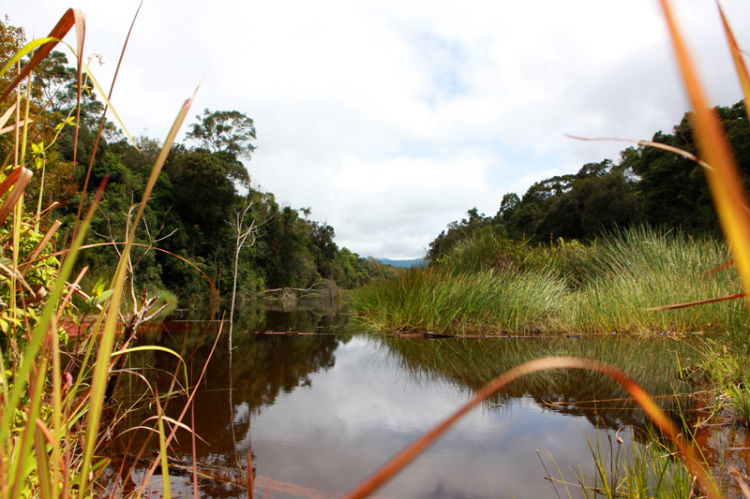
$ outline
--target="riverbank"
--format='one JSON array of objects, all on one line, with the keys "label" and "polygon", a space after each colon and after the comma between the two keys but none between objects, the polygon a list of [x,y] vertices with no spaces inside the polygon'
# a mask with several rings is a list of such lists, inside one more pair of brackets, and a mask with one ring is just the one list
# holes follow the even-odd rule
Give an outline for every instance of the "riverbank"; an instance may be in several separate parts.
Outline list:
[{"label": "riverbank", "polygon": [[503,239],[489,230],[480,232],[456,245],[447,256],[423,269],[413,269],[401,276],[365,287],[355,292],[350,305],[363,323],[386,331],[459,335],[473,334],[494,335],[625,333],[631,334],[712,333],[735,335],[745,328],[750,318],[743,299],[670,309],[664,307],[738,294],[742,288],[735,269],[716,270],[731,259],[727,246],[717,239],[693,237],[677,231],[661,232],[644,226],[604,236],[589,244],[559,241],[551,246],[533,246],[528,243]]}]

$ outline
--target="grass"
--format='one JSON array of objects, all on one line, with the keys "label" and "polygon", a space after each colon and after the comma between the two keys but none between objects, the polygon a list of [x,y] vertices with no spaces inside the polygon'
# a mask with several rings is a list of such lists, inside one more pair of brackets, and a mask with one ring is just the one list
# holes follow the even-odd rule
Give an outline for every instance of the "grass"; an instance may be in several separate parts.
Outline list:
[{"label": "grass", "polygon": [[651,427],[644,431],[634,427],[622,426],[614,434],[597,429],[594,440],[587,432],[586,437],[594,464],[593,473],[587,473],[580,467],[574,478],[567,477],[557,464],[554,457],[545,450],[546,457],[553,463],[557,476],[552,474],[541,453],[537,449],[537,454],[546,473],[546,477],[558,497],[562,497],[561,491],[564,487],[565,495],[569,498],[575,497],[612,499],[619,498],[679,498],[694,497],[696,494],[694,477],[665,444],[662,438]]},{"label": "grass", "polygon": [[648,308],[731,295],[741,289],[740,280],[734,270],[715,273],[708,272],[730,259],[729,249],[718,240],[690,237],[680,232],[661,233],[645,226],[605,235],[589,245],[562,243],[549,247],[531,247],[525,242],[505,241],[487,230],[465,240],[444,259],[423,269],[413,269],[397,279],[376,283],[355,293],[352,305],[363,321],[382,329],[394,331],[426,331],[449,334],[530,334],[643,333],[647,334],[715,331],[740,333],[749,321],[747,309],[741,301],[717,303],[695,308],[655,311]]},{"label": "grass", "polygon": [[599,432],[594,441],[587,435],[588,440],[595,466],[593,482],[587,484],[582,472],[577,476],[584,497],[613,499],[623,497],[634,498],[647,497],[682,498],[691,497],[696,494],[694,477],[690,472],[673,454],[671,450],[651,427],[644,436],[645,443],[632,442],[627,446],[619,435],[613,443],[610,435],[606,440],[607,446],[601,444],[606,441]]},{"label": "grass", "polygon": [[748,349],[746,342],[719,342],[712,340],[704,342],[700,349],[701,353],[701,360],[696,364],[694,373],[702,379],[706,385],[711,386],[711,391],[714,395],[715,404],[712,410],[714,414],[718,414],[724,419],[746,426],[750,425],[750,366],[747,365]]},{"label": "grass", "polygon": [[484,334],[497,334],[509,331],[546,332],[559,328],[558,319],[564,309],[565,291],[564,283],[548,272],[483,270],[476,272],[466,272],[436,267],[412,270],[396,280],[377,284],[358,292],[355,298],[355,308],[367,321],[387,329],[402,331],[424,331],[453,334],[476,332]]},{"label": "grass", "polygon": [[664,234],[645,228],[630,229],[620,236],[604,236],[593,249],[571,313],[573,329],[582,333],[615,331],[620,332],[648,333],[706,331],[738,334],[749,322],[748,312],[741,300],[670,310],[649,310],[652,308],[731,295],[741,290],[741,284],[734,269],[715,274],[709,271],[730,259],[728,248],[720,241],[713,239],[695,239],[679,232]]},{"label": "grass", "polygon": [[[130,254],[140,220],[152,189],[190,106],[191,99],[183,105],[159,155],[120,254],[118,266],[111,281],[92,293],[99,307],[93,325],[79,334],[72,362],[63,365],[64,334],[59,327],[60,320],[75,314],[71,303],[72,295],[80,293],[80,284],[86,277],[87,267],[74,274],[76,258],[87,236],[90,221],[102,196],[102,188],[91,202],[86,215],[77,220],[71,243],[61,251],[51,252],[60,224],[49,220],[50,209],[37,204],[36,217],[24,213],[23,194],[33,172],[25,166],[38,159],[26,154],[27,148],[37,152],[44,150],[44,143],[34,144],[29,141],[31,73],[73,26],[78,29],[78,92],[82,86],[84,16],[72,9],[66,12],[48,37],[28,44],[0,70],[0,76],[9,71],[26,55],[30,56],[11,83],[2,92],[3,103],[12,109],[2,119],[10,119],[15,108],[17,122],[15,141],[0,173],[0,196],[4,196],[0,212],[0,228],[3,259],[0,292],[4,307],[0,316],[0,395],[2,399],[0,437],[0,494],[4,497],[91,497],[98,493],[97,479],[107,467],[109,460],[96,456],[104,443],[102,436],[120,417],[115,410],[111,422],[103,424],[102,417],[107,401],[105,393],[116,378],[111,371],[128,352],[160,347],[133,347],[128,336],[124,344],[115,348],[116,328],[121,319],[125,331],[133,332],[155,307],[155,299],[135,295]],[[161,458],[156,460],[150,474],[159,463],[166,484],[169,474],[164,453],[180,422],[170,421],[172,431],[165,429],[162,402],[155,393],[155,416],[151,419],[161,446]],[[104,93],[99,91],[112,113],[116,115]],[[126,290],[130,290],[129,307],[120,307],[128,300]],[[87,72],[86,76],[99,88],[93,76]],[[171,492],[166,488],[163,495],[168,498]],[[19,85],[28,78],[25,88]],[[67,121],[63,126],[76,126]]]}]

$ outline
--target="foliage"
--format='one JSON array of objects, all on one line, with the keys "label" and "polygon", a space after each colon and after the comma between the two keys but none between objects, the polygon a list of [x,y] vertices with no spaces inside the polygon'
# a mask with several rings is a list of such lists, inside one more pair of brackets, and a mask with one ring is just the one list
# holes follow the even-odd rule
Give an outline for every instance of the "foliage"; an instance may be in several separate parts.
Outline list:
[{"label": "foliage", "polygon": [[708,272],[730,259],[728,248],[716,238],[692,238],[679,231],[664,233],[643,226],[603,235],[587,244],[559,239],[553,246],[506,239],[485,228],[458,242],[447,254],[424,269],[413,269],[396,279],[373,284],[357,291],[353,305],[364,321],[388,330],[428,331],[452,334],[609,333],[643,333],[652,334],[715,331],[741,337],[750,318],[744,304],[739,301],[712,304],[701,307],[658,311],[649,308],[732,295],[741,287],[733,269],[718,273]]},{"label": "foliage", "polygon": [[[134,264],[141,283],[171,291],[181,296],[207,297],[210,290],[200,275],[188,265],[164,252],[173,253],[196,263],[212,280],[221,294],[229,290],[233,277],[234,237],[230,226],[233,215],[247,199],[254,204],[247,216],[257,223],[257,244],[241,254],[237,278],[239,295],[247,297],[266,288],[296,287],[306,288],[324,281],[335,281],[341,288],[353,288],[381,277],[396,275],[395,269],[364,258],[336,245],[334,228],[327,224],[307,219],[311,209],[297,210],[277,203],[273,194],[260,191],[251,185],[250,176],[242,160],[248,160],[255,147],[256,130],[252,119],[237,111],[205,111],[187,135],[199,147],[175,144],[154,188],[153,199],[145,209],[143,221],[134,241],[143,246],[134,248]],[[40,205],[56,200],[60,205],[56,213],[63,222],[62,231],[73,229],[81,196],[86,206],[105,178],[108,183],[101,205],[92,222],[91,243],[105,243],[111,246],[91,248],[81,255],[80,265],[87,264],[99,274],[86,278],[89,283],[113,270],[120,256],[110,243],[120,243],[138,194],[144,190],[159,148],[157,141],[147,137],[138,138],[136,145],[120,137],[113,125],[107,121],[102,138],[96,141],[100,115],[104,105],[88,87],[82,94],[81,121],[77,130],[71,125],[77,100],[76,71],[68,66],[68,58],[62,52],[53,52],[35,69],[31,105],[38,115],[33,124],[34,135],[41,140],[33,145],[38,168],[43,168],[43,176],[36,176],[27,190]],[[6,31],[5,46],[16,46],[14,28],[3,26]],[[0,137],[0,154],[10,154],[13,148]],[[87,192],[81,192],[87,175],[84,167],[91,164]],[[248,191],[241,196],[237,189]]]},{"label": "foliage", "polygon": [[[155,161],[136,215],[127,215],[126,227],[109,228],[110,240],[122,236],[125,244],[114,260],[118,270],[106,289],[101,281],[89,297],[79,286],[88,269],[84,267],[74,274],[74,267],[101,196],[93,196],[88,214],[69,226],[72,236],[66,241],[58,237],[61,222],[49,220],[54,206],[48,199],[69,192],[60,182],[44,182],[46,170],[52,169],[50,177],[65,176],[70,153],[75,157],[81,137],[87,154],[94,158],[93,115],[103,107],[82,85],[71,85],[71,72],[63,69],[64,56],[54,55],[40,65],[49,46],[57,44],[76,23],[82,29],[83,17],[71,8],[63,16],[46,43],[24,45],[23,52],[38,47],[31,61],[22,61],[21,72],[37,70],[22,86],[20,77],[9,83],[5,95],[15,91],[31,98],[17,98],[24,109],[20,116],[33,118],[16,123],[19,133],[0,145],[6,155],[0,177],[0,323],[0,494],[4,497],[88,497],[94,494],[94,485],[108,461],[93,454],[108,426],[102,423],[102,413],[111,393],[108,389],[117,378],[115,360],[125,357],[139,325],[153,317],[155,300],[142,293],[140,299],[135,296],[130,248],[161,166],[188,108],[185,104],[168,138],[164,151]],[[98,310],[93,322],[86,327],[70,302],[77,293]],[[77,332],[77,351],[63,366],[61,351],[65,337],[62,321]],[[3,53],[12,53],[23,41],[23,32],[3,26],[2,33],[17,34],[4,39]],[[120,307],[127,274],[131,285],[131,312]],[[81,121],[76,125],[70,121],[71,103],[82,100]],[[121,318],[126,344],[115,343],[115,330]],[[24,204],[24,193],[36,190],[30,210]],[[44,100],[52,98],[57,109],[46,110]],[[117,160],[105,151],[102,157],[117,167]],[[54,86],[62,87],[63,93],[44,94]],[[34,173],[39,173],[42,181],[29,183]],[[160,437],[164,439],[167,433],[159,419]],[[116,407],[113,419],[118,419]]]},{"label": "foliage", "polygon": [[242,113],[237,111],[216,111],[212,112],[205,108],[203,116],[195,116],[200,122],[192,126],[191,131],[186,135],[191,139],[200,142],[202,146],[213,152],[223,152],[249,158],[255,147],[251,142],[256,139],[256,132],[253,120]]},{"label": "foliage", "polygon": [[584,498],[639,498],[643,497],[666,498],[694,497],[698,492],[694,477],[681,461],[673,456],[671,450],[656,433],[652,427],[645,436],[645,444],[634,441],[626,445],[621,435],[624,429],[619,430],[614,444],[611,435],[607,435],[608,446],[603,445],[604,438],[599,431],[594,441],[587,435],[588,442],[595,464],[595,471],[593,482],[587,483],[582,473],[578,478]]},{"label": "foliage", "polygon": [[[550,243],[561,237],[567,240],[592,240],[603,232],[644,224],[666,229],[679,228],[694,235],[719,234],[719,224],[701,166],[688,158],[663,150],[641,145],[623,150],[617,163],[608,159],[582,166],[577,173],[552,177],[533,184],[521,198],[515,192],[504,195],[495,216],[480,215],[475,207],[468,211],[468,218],[453,222],[430,243],[428,258],[433,261],[439,260],[459,241],[470,236],[477,230],[490,228],[497,234],[511,239]],[[743,101],[732,106],[715,108],[734,151],[740,174],[745,183],[750,183],[750,125],[746,117]],[[656,132],[650,141],[696,154],[697,147],[690,113],[686,113],[680,123],[670,133]]]}]

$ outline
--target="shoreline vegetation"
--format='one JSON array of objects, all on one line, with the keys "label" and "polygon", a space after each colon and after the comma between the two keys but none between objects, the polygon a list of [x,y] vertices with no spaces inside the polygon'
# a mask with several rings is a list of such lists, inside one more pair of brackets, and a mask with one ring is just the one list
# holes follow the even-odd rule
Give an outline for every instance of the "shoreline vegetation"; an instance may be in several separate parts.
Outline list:
[{"label": "shoreline vegetation", "polygon": [[741,336],[749,318],[745,301],[736,300],[668,310],[658,308],[737,294],[742,287],[736,272],[731,268],[714,271],[731,259],[727,245],[713,237],[695,238],[678,231],[663,232],[643,226],[609,233],[586,244],[575,241],[544,245],[504,239],[487,227],[458,242],[442,259],[422,269],[413,269],[394,279],[377,282],[356,291],[351,304],[362,322],[385,331],[494,335],[625,333],[644,334],[718,333]]},{"label": "shoreline vegetation", "polygon": [[[401,273],[335,245],[333,227],[306,219],[311,210],[278,205],[273,194],[254,189],[241,159],[250,159],[256,136],[252,120],[238,111],[205,111],[187,134],[197,147],[174,142],[190,110],[192,98],[185,100],[163,145],[149,138],[134,139],[105,119],[111,104],[84,62],[83,38],[77,39],[76,68],[68,67],[66,55],[51,50],[74,28],[79,38],[85,34],[83,13],[70,8],[46,38],[26,44],[22,30],[0,22],[0,44],[5,60],[0,76],[3,92],[0,101],[0,150],[3,154],[0,215],[0,348],[0,497],[48,497],[143,494],[160,475],[163,496],[170,497],[168,449],[178,430],[195,439],[195,431],[183,421],[203,380],[205,365],[197,379],[188,379],[187,353],[134,343],[140,326],[161,314],[166,306],[155,298],[153,288],[218,297],[231,288],[246,296],[267,289],[307,289],[325,282],[349,289],[377,280],[354,294],[351,305],[364,321],[386,329],[449,333],[477,331],[487,334],[518,332],[542,334],[619,332],[656,334],[695,331],[717,333],[720,342],[708,347],[703,365],[715,390],[729,400],[745,423],[750,415],[750,385],[742,348],[746,348],[747,303],[739,300],[658,311],[648,309],[732,295],[750,287],[750,222],[740,179],[714,135],[713,118],[700,98],[693,96],[695,112],[674,136],[681,141],[695,132],[712,168],[706,172],[721,223],[733,250],[731,254],[715,235],[716,220],[707,189],[683,163],[660,159],[648,148],[627,150],[618,166],[609,161],[585,166],[577,175],[558,177],[535,185],[524,199],[506,195],[496,218],[488,219],[471,210],[469,220],[451,227],[432,244],[430,266]],[[124,408],[112,402],[122,366],[130,352],[156,350],[179,360],[168,391],[151,390],[143,402],[152,414],[143,422],[159,449],[149,468],[127,494],[117,488],[131,471],[121,468],[109,491],[98,481],[111,464],[102,452]],[[567,357],[549,357],[513,367],[476,391],[478,396],[448,420],[453,421],[512,380],[538,370],[584,369],[602,372],[630,392],[681,453],[673,462],[690,470],[683,478],[690,493],[696,491],[695,476],[708,496],[719,497],[702,464],[659,409],[625,374],[604,363]],[[99,311],[90,325],[78,335],[75,352],[66,351],[67,336],[60,322],[84,317],[80,303]],[[441,432],[428,433],[386,467],[391,475]],[[350,494],[362,498],[389,478],[379,472]],[[254,492],[251,454],[242,469],[250,496]],[[688,172],[690,189],[669,173]],[[165,416],[168,403],[180,406],[177,418]],[[258,229],[242,252],[247,228]],[[235,233],[226,221],[241,213]],[[194,494],[198,496],[198,469],[193,467]],[[670,146],[691,149],[693,138]],[[649,224],[681,228],[669,231],[650,229]],[[750,138],[736,128],[732,141]],[[529,226],[528,240],[513,231]],[[655,224],[652,215],[674,216]],[[237,184],[248,188],[247,196],[238,195]],[[603,470],[601,480],[619,481]],[[738,266],[717,270],[733,259]],[[221,336],[217,333],[207,364]],[[254,222],[243,224],[246,212]]]}]

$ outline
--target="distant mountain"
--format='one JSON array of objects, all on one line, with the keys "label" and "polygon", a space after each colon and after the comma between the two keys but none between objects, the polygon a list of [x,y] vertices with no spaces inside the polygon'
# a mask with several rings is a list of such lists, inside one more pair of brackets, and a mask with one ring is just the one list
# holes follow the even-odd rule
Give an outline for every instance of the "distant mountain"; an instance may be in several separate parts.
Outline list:
[{"label": "distant mountain", "polygon": [[426,263],[425,259],[421,258],[411,259],[393,259],[381,258],[376,260],[380,263],[402,268],[421,267],[425,265]]}]

